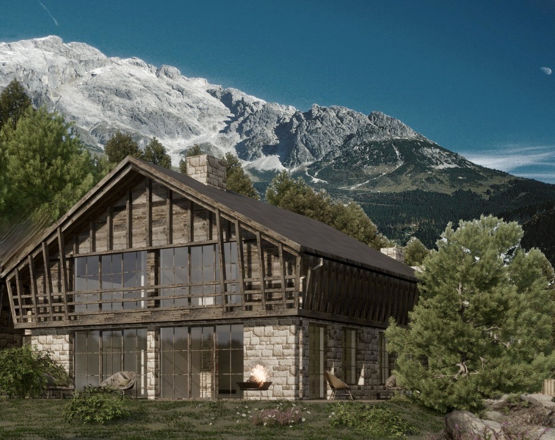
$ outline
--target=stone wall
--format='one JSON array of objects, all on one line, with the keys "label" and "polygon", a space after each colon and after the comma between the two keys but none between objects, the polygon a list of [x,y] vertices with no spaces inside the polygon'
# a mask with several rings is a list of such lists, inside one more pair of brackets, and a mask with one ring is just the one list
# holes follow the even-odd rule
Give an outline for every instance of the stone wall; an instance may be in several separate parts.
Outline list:
[{"label": "stone wall", "polygon": [[297,318],[290,318],[276,319],[263,319],[245,322],[244,327],[244,360],[245,382],[250,376],[250,369],[258,364],[262,364],[269,373],[269,381],[273,382],[268,391],[243,391],[243,398],[247,400],[269,399],[267,400],[286,399],[290,400],[299,398],[299,385],[301,381],[300,372],[299,325],[301,321]]},{"label": "stone wall", "polygon": [[147,399],[156,399],[159,395],[159,330],[148,330],[147,333]]},{"label": "stone wall", "polygon": [[73,338],[67,330],[37,330],[27,331],[25,336],[30,336],[31,345],[43,351],[48,351],[52,354],[52,359],[62,365],[69,375],[72,377],[73,369]]}]

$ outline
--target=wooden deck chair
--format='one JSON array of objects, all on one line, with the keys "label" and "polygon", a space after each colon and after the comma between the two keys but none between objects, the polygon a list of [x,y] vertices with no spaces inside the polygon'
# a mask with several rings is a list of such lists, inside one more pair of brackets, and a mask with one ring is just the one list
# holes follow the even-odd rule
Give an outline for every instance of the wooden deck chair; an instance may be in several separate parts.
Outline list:
[{"label": "wooden deck chair", "polygon": [[338,391],[341,391],[347,398],[347,396],[352,400],[354,400],[350,390],[350,386],[332,374],[328,371],[325,371],[325,376],[327,381],[329,385],[332,390],[332,393],[330,399],[335,400]]},{"label": "wooden deck chair", "polygon": [[136,373],[131,371],[120,371],[107,378],[107,379],[100,383],[99,387],[105,387],[110,386],[119,390],[125,395],[125,391],[130,390],[135,386],[136,380]]}]

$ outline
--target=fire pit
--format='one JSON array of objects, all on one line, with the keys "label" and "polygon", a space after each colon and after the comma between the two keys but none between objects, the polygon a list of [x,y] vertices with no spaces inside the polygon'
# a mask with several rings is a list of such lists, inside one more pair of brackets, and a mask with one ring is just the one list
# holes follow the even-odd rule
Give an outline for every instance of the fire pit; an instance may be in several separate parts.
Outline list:
[{"label": "fire pit", "polygon": [[244,391],[245,390],[259,390],[261,391],[268,390],[270,385],[273,383],[271,382],[262,382],[262,383],[246,381],[247,382],[236,382],[236,383],[240,390]]},{"label": "fire pit", "polygon": [[261,365],[259,364],[251,369],[251,376],[247,381],[243,382],[236,382],[240,390],[256,390],[263,391],[268,389],[272,382],[267,381],[268,375],[268,371]]}]

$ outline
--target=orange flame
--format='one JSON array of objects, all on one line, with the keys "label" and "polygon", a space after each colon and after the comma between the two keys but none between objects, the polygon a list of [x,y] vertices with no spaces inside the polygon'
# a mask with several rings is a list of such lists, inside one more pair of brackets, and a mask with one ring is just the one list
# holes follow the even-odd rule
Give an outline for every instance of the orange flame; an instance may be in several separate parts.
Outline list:
[{"label": "orange flame", "polygon": [[249,382],[254,382],[259,384],[259,387],[262,387],[267,380],[268,378],[268,373],[264,366],[259,364],[256,365],[256,366],[251,369],[251,375],[249,379]]}]

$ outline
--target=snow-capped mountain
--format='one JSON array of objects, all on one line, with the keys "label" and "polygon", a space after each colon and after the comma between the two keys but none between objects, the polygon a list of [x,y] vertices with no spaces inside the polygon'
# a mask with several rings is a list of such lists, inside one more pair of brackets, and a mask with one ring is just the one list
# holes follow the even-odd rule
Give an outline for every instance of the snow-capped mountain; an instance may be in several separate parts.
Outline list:
[{"label": "snow-capped mountain", "polygon": [[306,113],[289,106],[266,102],[235,89],[224,89],[201,78],[188,78],[182,75],[176,67],[166,66],[154,67],[137,58],[124,59],[107,57],[95,48],[82,43],[65,43],[57,36],[0,44],[0,90],[14,78],[21,82],[29,92],[36,105],[44,105],[50,110],[57,110],[75,123],[84,141],[90,146],[102,147],[110,136],[117,130],[132,133],[143,146],[151,137],[156,137],[168,148],[176,164],[181,153],[195,143],[216,154],[233,151],[252,168],[266,170],[287,168],[292,169],[324,159],[341,155],[348,140],[351,146],[356,139],[379,141],[395,139],[413,139],[432,143],[399,121],[377,112],[369,116],[341,107],[322,107],[315,105]]}]

